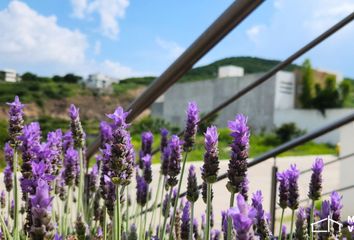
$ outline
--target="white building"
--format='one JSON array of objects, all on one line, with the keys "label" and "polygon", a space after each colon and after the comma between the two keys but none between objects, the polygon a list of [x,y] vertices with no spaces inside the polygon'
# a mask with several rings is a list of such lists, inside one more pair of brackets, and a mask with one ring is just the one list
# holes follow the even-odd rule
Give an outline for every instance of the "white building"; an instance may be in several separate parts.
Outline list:
[{"label": "white building", "polygon": [[15,70],[9,69],[5,69],[1,71],[0,72],[0,79],[6,82],[17,82],[21,80],[20,76],[17,74]]},{"label": "white building", "polygon": [[86,80],[85,81],[86,86],[93,89],[103,89],[110,88],[113,83],[119,83],[119,79],[110,77],[100,73],[95,73],[97,74],[90,74]]}]

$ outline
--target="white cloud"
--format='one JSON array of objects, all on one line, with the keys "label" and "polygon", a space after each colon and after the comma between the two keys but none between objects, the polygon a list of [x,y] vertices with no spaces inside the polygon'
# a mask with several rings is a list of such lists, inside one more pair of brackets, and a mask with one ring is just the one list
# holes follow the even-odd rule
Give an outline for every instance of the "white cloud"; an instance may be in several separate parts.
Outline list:
[{"label": "white cloud", "polygon": [[264,26],[260,25],[255,25],[250,28],[246,30],[246,33],[248,37],[252,42],[257,43],[259,42],[259,36],[264,29]]},{"label": "white cloud", "polygon": [[85,58],[85,50],[88,46],[85,35],[76,30],[72,30],[58,26],[56,16],[50,16],[48,17],[40,15],[25,4],[19,1],[10,1],[9,6],[0,12],[0,27],[1,31],[0,38],[0,62],[26,63],[35,64],[53,62],[64,65],[68,65],[83,61]]},{"label": "white cloud", "polygon": [[158,46],[167,52],[168,57],[173,59],[179,57],[185,50],[185,48],[184,48],[177,43],[172,41],[168,41],[163,39],[159,37],[157,37],[155,41]]},{"label": "white cloud", "polygon": [[89,46],[86,35],[77,30],[72,30],[58,25],[57,20],[55,16],[45,16],[41,15],[22,2],[18,1],[11,1],[6,9],[0,10],[0,27],[1,31],[0,38],[0,68],[13,68],[20,72],[31,71],[37,74],[43,74],[47,75],[56,74],[65,74],[69,72],[85,75],[94,72],[100,72],[118,77],[124,77],[142,75],[136,71],[119,63],[108,59],[101,62],[88,58],[85,51],[89,49],[96,54],[100,54],[101,43],[97,40],[93,46]]},{"label": "white cloud", "polygon": [[95,55],[99,55],[101,52],[101,42],[100,41],[96,41],[93,49]]},{"label": "white cloud", "polygon": [[93,1],[85,0],[71,0],[73,8],[73,14],[75,17],[82,18],[89,17],[94,14],[98,14],[100,18],[100,29],[103,34],[108,37],[113,39],[117,38],[120,30],[118,20],[124,18],[126,9],[129,5],[129,0],[91,0]]}]

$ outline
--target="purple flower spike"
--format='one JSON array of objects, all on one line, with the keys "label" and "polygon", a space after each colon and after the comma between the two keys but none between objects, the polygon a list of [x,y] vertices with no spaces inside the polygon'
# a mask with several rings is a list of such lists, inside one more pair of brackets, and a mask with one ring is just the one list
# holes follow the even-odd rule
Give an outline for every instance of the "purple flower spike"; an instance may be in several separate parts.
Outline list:
[{"label": "purple flower spike", "polygon": [[213,183],[216,182],[217,178],[217,174],[219,169],[218,152],[218,135],[216,126],[212,126],[207,128],[205,135],[205,149],[206,151],[204,155],[204,164],[202,168],[202,176],[203,180],[209,183]]},{"label": "purple flower spike", "polygon": [[248,181],[247,175],[246,175],[243,180],[241,184],[241,188],[240,193],[244,198],[247,202],[248,198],[249,184],[249,179]]},{"label": "purple flower spike", "polygon": [[144,167],[143,170],[144,168],[144,178],[145,180],[149,185],[152,181],[152,170],[151,166],[152,162],[151,163],[152,159],[151,155],[148,154],[146,155],[142,158]]},{"label": "purple flower spike", "polygon": [[190,203],[188,202],[187,201],[183,209],[182,217],[181,234],[181,239],[184,240],[188,240],[190,227]]},{"label": "purple flower spike", "polygon": [[144,178],[138,175],[136,176],[137,182],[137,187],[136,185],[137,191],[137,198],[136,196],[137,202],[138,204],[143,207],[147,203],[148,197],[148,185]]},{"label": "purple flower spike", "polygon": [[199,239],[199,228],[198,221],[195,217],[193,220],[193,231],[194,239]]},{"label": "purple flower spike", "polygon": [[299,204],[299,197],[298,180],[300,172],[299,171],[296,167],[296,165],[291,165],[290,169],[288,170],[287,171],[288,178],[289,184],[289,190],[288,207],[293,210],[297,209]]},{"label": "purple flower spike", "polygon": [[6,142],[4,149],[4,157],[6,162],[11,168],[12,170],[13,166],[13,161],[14,153],[13,149],[8,142],[7,144]]},{"label": "purple flower spike", "polygon": [[160,130],[161,140],[160,145],[160,149],[162,152],[164,148],[167,147],[168,143],[168,137],[169,131],[167,129],[163,128]]},{"label": "purple flower spike", "polygon": [[262,206],[263,199],[262,192],[260,191],[255,191],[257,192],[253,194],[252,201],[252,205],[253,207],[256,211],[256,218],[255,216],[256,224],[256,236],[257,234],[260,238],[261,239],[269,239],[271,234],[270,235],[270,230],[268,224],[267,217],[264,210],[263,209],[263,204]]},{"label": "purple flower spike", "polygon": [[104,189],[102,198],[104,199],[105,205],[107,209],[108,213],[111,217],[113,216],[114,208],[114,204],[116,200],[116,196],[115,191],[116,190],[115,186],[111,180],[111,178],[106,175],[104,175],[103,179]]},{"label": "purple flower spike", "polygon": [[197,201],[199,197],[199,189],[198,187],[196,174],[194,165],[191,165],[189,169],[189,172],[187,180],[187,197],[188,201],[193,202],[193,203]]},{"label": "purple flower spike", "polygon": [[282,239],[287,239],[287,230],[286,225],[282,225],[282,231],[281,229]]},{"label": "purple flower spike", "polygon": [[64,158],[64,173],[63,173],[66,185],[68,186],[72,186],[74,183],[74,182],[77,172],[76,167],[77,169],[77,164],[79,160],[78,152],[71,147],[66,152]]},{"label": "purple flower spike", "polygon": [[47,136],[47,144],[46,146],[49,152],[49,154],[45,157],[47,157],[47,161],[49,161],[52,167],[51,172],[57,177],[62,166],[62,160],[61,158],[63,153],[62,138],[62,131],[59,129],[53,132],[49,132]]},{"label": "purple flower spike", "polygon": [[321,195],[322,185],[322,173],[324,165],[323,161],[321,158],[317,158],[315,161],[315,162],[312,167],[312,174],[309,189],[308,197],[314,201],[318,200],[319,199]]},{"label": "purple flower spike", "polygon": [[[341,204],[342,197],[339,193],[334,191],[335,192],[332,192],[330,196],[331,202],[330,206],[332,213],[332,219],[335,221],[340,222],[340,218],[341,210],[343,207],[342,202]],[[333,225],[334,230],[334,234],[336,235],[340,232],[339,231],[338,225],[334,226]]]},{"label": "purple flower spike", "polygon": [[228,176],[229,180],[227,184],[227,188],[231,193],[235,193],[240,192],[242,186],[241,185],[243,180],[246,176],[247,170],[247,163],[249,143],[250,132],[247,123],[247,117],[241,114],[237,114],[234,121],[228,121],[228,127],[231,131],[231,136],[233,137],[233,141],[231,145],[231,158],[229,163]]},{"label": "purple flower spike", "polygon": [[222,216],[221,223],[221,227],[223,234],[225,240],[227,240],[228,228],[228,213],[227,211],[223,211],[221,212]]},{"label": "purple flower spike", "polygon": [[16,147],[20,145],[21,141],[18,138],[22,133],[24,122],[24,118],[23,120],[24,115],[23,110],[24,106],[20,101],[18,96],[16,96],[14,102],[10,103],[7,103],[10,107],[8,114],[9,116],[9,126],[8,130],[10,139],[10,144],[12,147]]},{"label": "purple flower spike", "polygon": [[220,230],[216,229],[213,229],[211,232],[211,240],[220,240],[221,238],[220,239],[221,234]]},{"label": "purple flower spike", "polygon": [[142,169],[143,169],[144,165],[143,160],[142,160],[145,155],[151,155],[152,151],[153,138],[153,134],[149,131],[147,132],[143,132],[141,138],[142,142],[141,145],[141,149],[139,153],[139,168]]},{"label": "purple flower spike", "polygon": [[8,165],[7,165],[4,170],[4,184],[7,192],[10,192],[12,190],[13,186],[13,172],[10,166]]},{"label": "purple flower spike", "polygon": [[5,208],[6,206],[6,202],[5,191],[1,191],[0,198],[0,206],[1,208]]},{"label": "purple flower spike", "polygon": [[33,239],[43,239],[48,236],[53,229],[51,222],[51,209],[52,197],[50,197],[50,188],[46,181],[42,180],[39,180],[36,190],[36,195],[31,198],[31,202],[32,210],[31,208],[32,218],[32,224],[30,231],[30,233]]},{"label": "purple flower spike", "polygon": [[167,176],[168,174],[169,160],[170,158],[171,150],[167,145],[163,150],[162,154],[161,155],[161,170],[160,168],[161,173],[163,176]]},{"label": "purple flower spike", "polygon": [[287,208],[287,206],[289,195],[289,184],[287,171],[285,171],[281,173],[277,173],[277,179],[279,183],[279,206],[283,209]]},{"label": "purple flower spike", "polygon": [[177,177],[181,170],[181,158],[182,160],[181,151],[181,143],[179,137],[175,135],[173,135],[170,140],[169,144],[170,152],[170,158],[169,162],[168,173],[169,177],[167,182],[170,187],[176,186],[178,182]]},{"label": "purple flower spike", "polygon": [[129,125],[125,121],[126,117],[129,113],[124,111],[119,106],[113,114],[106,115],[114,119],[113,132],[113,139],[111,147],[111,157],[109,161],[109,166],[111,173],[112,182],[115,184],[126,186],[130,183],[134,168],[134,151],[133,146],[131,142],[131,137],[127,129]]},{"label": "purple flower spike", "polygon": [[165,194],[165,195],[162,206],[162,215],[166,218],[168,218],[170,213],[170,205],[168,199],[169,201],[169,194]]},{"label": "purple flower spike", "polygon": [[76,148],[83,148],[85,145],[85,134],[82,127],[80,120],[79,113],[79,108],[76,108],[75,105],[71,104],[70,107],[69,111],[69,115],[71,119],[71,126],[70,124],[72,135],[74,140],[74,144]]},{"label": "purple flower spike", "polygon": [[113,138],[112,127],[110,124],[104,121],[101,121],[100,124],[100,131],[101,143],[101,147],[102,147],[107,143],[111,143]]},{"label": "purple flower spike", "polygon": [[189,102],[188,105],[187,112],[186,127],[184,133],[184,142],[183,149],[186,153],[192,150],[195,141],[195,137],[197,132],[197,125],[199,121],[199,110],[197,104],[194,102]]},{"label": "purple flower spike", "polygon": [[297,213],[296,223],[295,224],[296,228],[295,233],[295,238],[301,240],[305,240],[309,239],[308,232],[307,228],[308,228],[307,218],[308,218],[307,214],[305,209],[300,207]]}]

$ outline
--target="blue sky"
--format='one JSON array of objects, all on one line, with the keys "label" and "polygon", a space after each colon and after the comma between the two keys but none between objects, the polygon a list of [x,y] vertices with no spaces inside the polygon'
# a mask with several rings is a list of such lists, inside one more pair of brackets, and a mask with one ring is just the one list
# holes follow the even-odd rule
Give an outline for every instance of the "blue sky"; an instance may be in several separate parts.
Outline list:
[{"label": "blue sky", "polygon": [[[127,0],[34,0],[10,1],[2,0],[0,6],[0,68],[12,68],[20,72],[31,71],[41,75],[63,74],[70,72],[85,75],[94,72],[102,72],[112,76],[123,78],[133,76],[158,75],[195,40],[204,29],[231,4],[232,0],[168,0],[133,1]],[[293,52],[354,10],[354,0],[296,0],[269,0],[264,3],[238,27],[234,30],[203,58],[196,65],[202,65],[210,63],[221,58],[232,56],[254,56],[282,60]],[[346,76],[354,77],[354,22],[350,24],[296,62],[300,63],[306,58],[310,58],[316,68],[339,72]]]}]

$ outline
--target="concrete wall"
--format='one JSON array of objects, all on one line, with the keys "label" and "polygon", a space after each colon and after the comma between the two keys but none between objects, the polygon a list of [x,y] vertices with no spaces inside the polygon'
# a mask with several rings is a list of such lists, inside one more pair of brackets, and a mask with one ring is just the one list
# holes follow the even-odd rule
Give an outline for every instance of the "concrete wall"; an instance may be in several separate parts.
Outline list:
[{"label": "concrete wall", "polygon": [[[196,101],[200,109],[201,113],[207,113],[219,104],[228,99],[233,95],[259,78],[263,74],[251,74],[242,77],[238,77],[201,81],[181,84],[177,84],[170,88],[163,96],[163,101],[158,101],[151,107],[152,115],[161,117],[181,127],[184,127],[185,115],[185,111],[188,101]],[[262,128],[269,129],[273,128],[273,124],[275,87],[275,81],[276,77],[272,78],[227,107],[219,113],[216,124],[221,127],[225,127],[228,120],[232,120],[237,113],[242,113],[248,116],[250,124],[253,128],[253,131],[260,131]]]},{"label": "concrete wall", "polygon": [[[301,129],[305,129],[308,133],[330,123],[334,121],[350,114],[354,112],[354,109],[330,109],[326,110],[326,115],[324,116],[317,110],[292,109],[285,110],[276,110],[274,114],[274,124],[278,127],[285,123],[293,122]],[[339,142],[340,134],[339,130],[335,130],[315,140],[317,142],[336,144]]]},{"label": "concrete wall", "polygon": [[[351,154],[354,152],[354,140],[353,142],[354,134],[354,122],[346,125],[339,129],[340,135],[340,156],[343,156]],[[351,157],[344,160],[340,161],[340,184],[339,188],[348,187],[346,186],[354,185],[354,176],[353,172],[354,166],[354,156]],[[342,217],[346,220],[348,215],[354,216],[353,200],[354,192],[354,188],[340,192],[343,196],[343,203],[344,205],[342,213]]]}]

